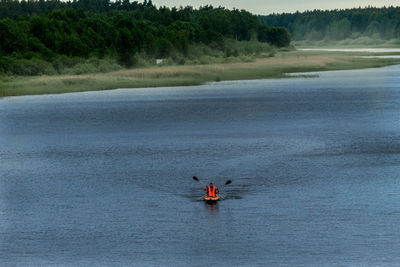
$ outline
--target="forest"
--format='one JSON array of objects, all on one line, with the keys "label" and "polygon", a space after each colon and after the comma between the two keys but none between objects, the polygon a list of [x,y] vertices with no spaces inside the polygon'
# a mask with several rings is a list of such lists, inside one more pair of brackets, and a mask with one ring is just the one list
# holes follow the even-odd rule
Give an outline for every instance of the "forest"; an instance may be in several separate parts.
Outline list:
[{"label": "forest", "polygon": [[266,25],[273,26],[279,26],[287,28],[292,36],[293,40],[331,40],[335,41],[340,40],[362,38],[366,40],[376,39],[385,40],[396,39],[400,37],[400,7],[386,7],[380,8],[368,7],[366,8],[359,8],[340,10],[334,10],[328,11],[316,10],[303,12],[276,14],[265,16],[259,16],[259,20]]},{"label": "forest", "polygon": [[66,1],[54,0],[30,0],[26,1],[0,0],[0,73],[15,75],[30,75],[96,72],[101,71],[105,72],[122,67],[133,67],[160,59],[167,59],[175,64],[203,64],[202,58],[207,57],[231,58],[274,51],[272,47],[285,47],[290,45],[290,36],[286,28],[266,26],[254,15],[244,10],[231,10],[221,7],[206,6],[195,9],[189,6],[177,8],[159,7],[154,6],[151,0],[140,3],[136,1],[82,0]]}]

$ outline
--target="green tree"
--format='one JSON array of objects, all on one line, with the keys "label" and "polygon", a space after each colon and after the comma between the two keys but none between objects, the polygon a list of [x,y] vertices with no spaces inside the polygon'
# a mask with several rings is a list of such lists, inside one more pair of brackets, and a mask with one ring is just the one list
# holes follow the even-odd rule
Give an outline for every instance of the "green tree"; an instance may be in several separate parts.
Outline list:
[{"label": "green tree", "polygon": [[137,50],[137,49],[134,45],[134,39],[131,33],[128,29],[124,27],[118,31],[117,36],[115,43],[115,47],[117,51],[118,57],[119,62],[124,65],[128,67],[132,67],[135,63],[133,56]]},{"label": "green tree", "polygon": [[329,38],[333,40],[342,40],[348,38],[351,34],[351,25],[350,21],[346,18],[344,18],[338,21],[335,21],[330,25],[329,30]]},{"label": "green tree", "polygon": [[159,38],[156,42],[157,51],[156,56],[158,58],[164,58],[168,56],[172,50],[172,45],[167,39],[163,38]]},{"label": "green tree", "polygon": [[0,20],[0,51],[9,54],[14,52],[18,52],[20,53],[25,51],[27,44],[27,35],[25,31],[14,21],[9,19]]},{"label": "green tree", "polygon": [[285,28],[281,27],[272,27],[268,29],[267,42],[275,46],[280,47],[284,47],[289,46],[290,42],[290,35],[288,31]]},{"label": "green tree", "polygon": [[376,21],[372,21],[368,26],[365,32],[368,36],[375,38],[379,38],[379,33],[380,23]]}]

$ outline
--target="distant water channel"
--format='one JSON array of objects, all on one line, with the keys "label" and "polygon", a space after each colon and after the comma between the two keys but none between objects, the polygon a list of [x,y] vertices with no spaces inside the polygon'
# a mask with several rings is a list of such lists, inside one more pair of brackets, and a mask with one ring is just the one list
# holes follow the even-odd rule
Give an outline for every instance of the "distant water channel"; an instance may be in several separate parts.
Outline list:
[{"label": "distant water channel", "polygon": [[[376,69],[318,73],[320,77],[214,83],[203,86],[135,89],[43,96],[0,98],[0,266],[206,266],[212,264],[220,266],[399,266],[400,257],[400,65]],[[215,205],[207,205],[201,201],[203,185],[212,181],[220,186],[224,200]],[[227,179],[233,179],[232,185],[222,186]],[[193,174],[200,178],[200,184],[191,179]]]},{"label": "distant water channel", "polygon": [[299,49],[297,50],[308,51],[328,51],[335,52],[333,51],[342,52],[360,52],[379,53],[400,53],[400,48],[302,48],[304,49]]}]

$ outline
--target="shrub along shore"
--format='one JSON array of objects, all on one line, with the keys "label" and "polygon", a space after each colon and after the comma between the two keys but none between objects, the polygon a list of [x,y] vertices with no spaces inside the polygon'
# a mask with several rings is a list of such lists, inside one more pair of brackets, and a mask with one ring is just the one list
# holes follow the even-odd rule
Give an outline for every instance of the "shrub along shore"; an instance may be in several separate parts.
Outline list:
[{"label": "shrub along shore", "polygon": [[217,60],[208,64],[174,65],[162,66],[155,66],[131,69],[121,69],[105,73],[97,73],[54,75],[30,76],[0,76],[0,96],[13,96],[43,94],[51,94],[100,90],[106,90],[120,88],[131,88],[177,86],[197,85],[215,81],[272,78],[282,78],[289,77],[287,73],[300,72],[355,69],[381,67],[400,63],[400,58],[365,58],[360,56],[373,55],[369,53],[341,52],[312,51],[279,51],[274,57],[250,58],[241,62],[234,61],[226,63],[222,63]]}]

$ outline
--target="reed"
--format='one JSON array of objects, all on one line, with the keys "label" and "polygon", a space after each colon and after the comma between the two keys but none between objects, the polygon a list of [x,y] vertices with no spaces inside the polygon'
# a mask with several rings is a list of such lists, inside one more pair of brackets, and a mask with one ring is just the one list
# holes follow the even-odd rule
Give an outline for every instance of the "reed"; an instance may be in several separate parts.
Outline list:
[{"label": "reed", "polygon": [[97,73],[77,75],[47,75],[30,77],[26,76],[0,77],[0,96],[12,96],[42,94],[51,94],[99,90],[106,90],[120,88],[130,88],[153,87],[197,85],[214,81],[272,78],[281,78],[288,77],[287,73],[298,72],[356,69],[387,66],[400,63],[400,59],[376,58],[361,58],[360,55],[371,55],[367,53],[356,53],[313,51],[292,51],[288,52],[279,52],[273,57],[259,58],[251,62],[221,63],[201,65],[182,65],[140,68],[134,69],[124,69],[106,73]]}]

